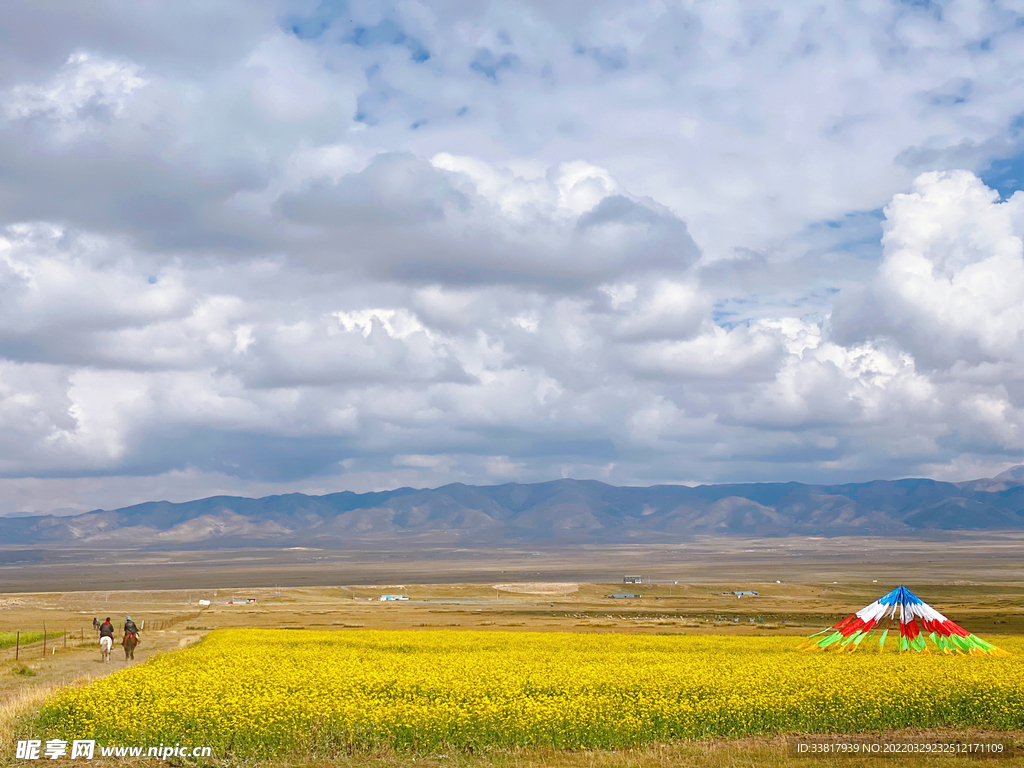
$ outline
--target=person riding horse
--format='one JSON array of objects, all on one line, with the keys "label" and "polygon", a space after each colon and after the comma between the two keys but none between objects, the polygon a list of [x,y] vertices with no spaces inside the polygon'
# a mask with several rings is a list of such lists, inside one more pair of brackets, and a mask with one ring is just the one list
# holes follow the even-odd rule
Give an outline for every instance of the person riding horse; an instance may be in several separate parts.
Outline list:
[{"label": "person riding horse", "polygon": [[130,616],[126,616],[124,627],[124,635],[122,643],[125,651],[126,661],[129,659],[134,659],[134,651],[140,641],[138,628]]},{"label": "person riding horse", "polygon": [[139,640],[139,630],[135,623],[130,616],[126,616],[124,627],[124,634],[130,634],[134,636],[136,640]]},{"label": "person riding horse", "polygon": [[114,628],[108,616],[103,624],[99,624],[99,630],[100,644],[103,660],[109,663],[109,655],[113,644]]}]

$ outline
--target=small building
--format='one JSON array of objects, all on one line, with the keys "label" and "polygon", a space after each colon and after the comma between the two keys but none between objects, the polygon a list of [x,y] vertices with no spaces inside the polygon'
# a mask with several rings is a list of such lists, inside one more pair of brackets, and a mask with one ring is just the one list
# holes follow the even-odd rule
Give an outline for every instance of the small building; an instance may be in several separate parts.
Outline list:
[{"label": "small building", "polygon": [[741,590],[737,591],[733,591],[732,594],[739,598],[754,596],[758,595],[758,591],[748,590]]},{"label": "small building", "polygon": [[642,577],[639,575],[626,575],[623,579],[623,584],[638,584],[642,583]]},{"label": "small building", "polygon": [[611,594],[605,595],[606,598],[619,599],[627,599],[632,598],[634,599],[643,597],[639,594],[630,594]]},{"label": "small building", "polygon": [[381,602],[392,601],[407,601],[410,599],[403,595],[381,595],[379,599]]}]

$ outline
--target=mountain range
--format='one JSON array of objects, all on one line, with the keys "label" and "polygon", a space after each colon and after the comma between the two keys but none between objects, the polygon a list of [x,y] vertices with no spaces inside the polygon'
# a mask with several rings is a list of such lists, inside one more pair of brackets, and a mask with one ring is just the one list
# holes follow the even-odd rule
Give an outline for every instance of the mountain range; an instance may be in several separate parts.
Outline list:
[{"label": "mountain range", "polygon": [[182,503],[150,502],[114,510],[99,510],[68,516],[42,515],[0,519],[0,543],[13,545],[176,549],[302,546],[340,547],[372,544],[433,541],[484,544],[672,541],[700,534],[779,536],[912,534],[928,530],[1024,530],[1024,468],[1021,464],[994,478],[955,483],[916,479],[832,485],[810,485],[792,482],[688,486],[617,487],[590,480],[560,480],[542,483],[471,486],[458,483],[434,489],[400,489],[362,494],[343,492],[314,497],[299,493],[258,498],[220,496]]}]

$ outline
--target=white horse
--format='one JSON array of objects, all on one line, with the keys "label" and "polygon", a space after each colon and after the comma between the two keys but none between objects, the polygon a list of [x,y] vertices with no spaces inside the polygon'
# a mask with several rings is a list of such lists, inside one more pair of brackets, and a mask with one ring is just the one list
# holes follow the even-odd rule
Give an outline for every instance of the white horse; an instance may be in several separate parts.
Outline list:
[{"label": "white horse", "polygon": [[100,638],[100,645],[102,657],[102,661],[109,664],[113,642],[113,638],[105,636]]}]

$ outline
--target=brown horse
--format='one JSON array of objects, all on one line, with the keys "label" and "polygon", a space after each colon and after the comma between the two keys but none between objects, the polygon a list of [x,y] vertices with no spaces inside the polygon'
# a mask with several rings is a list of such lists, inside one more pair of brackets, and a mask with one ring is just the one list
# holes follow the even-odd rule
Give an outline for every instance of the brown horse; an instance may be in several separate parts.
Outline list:
[{"label": "brown horse", "polygon": [[122,643],[125,652],[126,660],[134,659],[134,650],[141,642],[136,635],[129,633],[125,633]]}]

